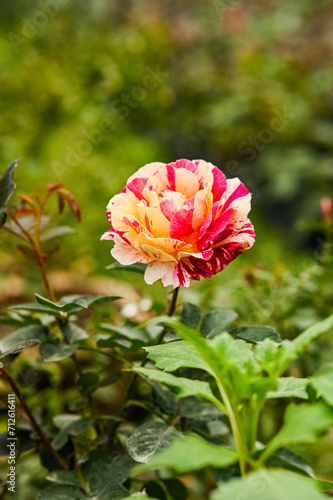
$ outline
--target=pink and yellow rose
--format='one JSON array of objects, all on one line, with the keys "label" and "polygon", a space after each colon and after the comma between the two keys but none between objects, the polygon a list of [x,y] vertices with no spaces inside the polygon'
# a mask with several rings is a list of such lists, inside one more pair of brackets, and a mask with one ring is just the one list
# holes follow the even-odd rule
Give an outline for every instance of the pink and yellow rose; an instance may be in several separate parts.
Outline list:
[{"label": "pink and yellow rose", "polygon": [[238,178],[229,179],[215,166],[203,160],[192,160],[181,159],[169,164],[156,162],[145,165],[129,178],[123,191],[112,198],[107,207],[107,217],[113,227],[101,237],[105,240],[112,240],[116,243],[111,251],[112,256],[123,265],[138,263],[148,264],[145,273],[145,280],[149,285],[160,279],[164,286],[171,285],[175,288],[179,286],[189,286],[190,280],[210,277],[223,269],[240,254],[254,245],[255,235],[253,226],[247,216],[250,210],[251,194]]}]

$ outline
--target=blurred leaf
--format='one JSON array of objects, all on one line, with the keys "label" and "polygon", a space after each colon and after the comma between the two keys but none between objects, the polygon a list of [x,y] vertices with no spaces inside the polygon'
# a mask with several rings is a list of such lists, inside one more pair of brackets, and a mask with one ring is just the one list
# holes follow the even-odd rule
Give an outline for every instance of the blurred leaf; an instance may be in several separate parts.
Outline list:
[{"label": "blurred leaf", "polygon": [[129,492],[122,484],[129,478],[133,463],[132,459],[128,456],[121,455],[116,457],[111,460],[107,452],[99,450],[95,450],[91,452],[90,451],[88,459],[81,464],[81,472],[84,478],[89,484],[91,491],[96,495],[97,493],[97,500],[119,500],[128,496],[129,496]]},{"label": "blurred leaf", "polygon": [[269,443],[262,456],[263,459],[272,454],[276,449],[285,447],[291,444],[306,443],[310,443],[315,442],[317,438],[325,434],[329,426],[333,424],[333,410],[327,407],[323,402],[311,404],[305,404],[305,403],[297,405],[291,403],[287,408],[284,419],[284,424],[280,431],[277,433]]},{"label": "blurred leaf", "polygon": [[262,342],[266,337],[277,343],[281,343],[281,338],[279,334],[273,327],[265,325],[256,325],[254,326],[244,326],[232,329],[229,333],[233,336],[237,337],[249,342],[254,343],[258,343]]},{"label": "blurred leaf", "polygon": [[167,389],[163,388],[159,383],[153,381],[149,381],[152,386],[154,403],[167,415],[174,415],[177,409],[177,404],[176,399],[173,393],[172,393]]},{"label": "blurred leaf", "polygon": [[275,390],[268,393],[267,396],[269,398],[276,398],[295,397],[303,399],[309,399],[309,395],[306,390],[306,388],[309,383],[309,379],[304,378],[284,377],[278,379],[278,388]]},{"label": "blurred leaf", "polygon": [[79,344],[73,344],[69,345],[62,343],[57,340],[49,341],[41,344],[40,349],[40,354],[44,361],[53,362],[60,361],[69,357],[77,350]]},{"label": "blurred leaf", "polygon": [[134,500],[160,500],[143,493],[135,493],[130,496],[127,498]]},{"label": "blurred leaf", "polygon": [[285,448],[277,449],[274,454],[267,460],[267,466],[270,467],[281,468],[289,470],[296,473],[306,475],[315,478],[315,474],[313,470],[300,456]]},{"label": "blurred leaf", "polygon": [[213,337],[218,334],[223,332],[230,323],[236,319],[238,315],[235,311],[231,310],[215,310],[209,312],[203,319],[201,324],[200,331],[202,335],[209,338]]},{"label": "blurred leaf", "polygon": [[48,480],[52,482],[80,487],[80,481],[79,479],[73,472],[61,470],[57,470],[59,471],[54,471],[48,474],[46,478]]},{"label": "blurred leaf", "polygon": [[202,369],[210,373],[212,372],[208,365],[202,358],[196,349],[189,342],[181,340],[182,341],[176,341],[165,344],[154,346],[145,347],[144,350],[148,352],[148,358],[152,360],[156,365],[157,368],[172,372],[181,367],[197,368]]},{"label": "blurred leaf", "polygon": [[177,377],[169,373],[157,370],[144,368],[133,368],[132,370],[149,378],[150,379],[166,384],[176,395],[179,398],[195,395],[199,396],[218,405],[221,404],[213,394],[210,387],[209,383],[202,381],[189,379],[181,377]]},{"label": "blurred leaf", "polygon": [[81,391],[90,392],[95,387],[97,387],[100,381],[99,377],[96,372],[92,371],[88,371],[86,372],[85,372],[81,375],[80,376],[77,383]]},{"label": "blurred leaf", "polygon": [[61,189],[57,189],[57,192],[59,196],[63,198],[64,201],[66,201],[69,207],[78,221],[81,222],[81,210],[79,204],[70,191],[62,187],[59,188]]},{"label": "blurred leaf", "polygon": [[205,403],[201,401],[195,397],[189,397],[181,399],[179,412],[181,416],[200,425],[206,422],[211,422],[209,421],[220,419],[224,414],[222,410],[215,405],[210,403]]},{"label": "blurred leaf", "polygon": [[18,352],[26,348],[41,342],[47,339],[49,334],[48,329],[41,325],[32,325],[25,327],[21,328],[9,334],[0,340],[0,347],[1,357],[10,353]]},{"label": "blurred leaf", "polygon": [[6,211],[6,206],[16,186],[13,179],[14,170],[18,164],[18,159],[9,166],[7,168],[4,173],[0,179],[0,227],[5,224],[7,216]]},{"label": "blurred leaf", "polygon": [[72,234],[76,232],[75,231],[74,229],[68,226],[58,226],[56,227],[48,230],[42,233],[40,237],[40,241],[47,241],[53,238],[61,236],[68,234]]},{"label": "blurred leaf", "polygon": [[164,489],[162,485],[163,484],[153,480],[150,480],[146,482],[145,483],[144,489],[148,496],[148,498],[152,498],[150,497],[156,498],[159,500],[168,500],[167,497],[166,491]]},{"label": "blurred leaf", "polygon": [[[71,436],[77,436],[85,432],[89,427],[93,425],[94,420],[89,418],[81,418],[76,415],[71,415],[67,416],[62,416],[63,420],[61,424],[60,430],[56,437],[53,439],[52,443],[55,449],[58,450],[62,448],[66,443],[70,435]],[[56,425],[60,421],[59,417],[54,417],[53,420]]]},{"label": "blurred leaf", "polygon": [[192,328],[196,328],[200,321],[201,317],[201,313],[200,308],[193,304],[189,303],[184,303],[183,306],[181,318],[182,322],[186,325]]},{"label": "blurred leaf", "polygon": [[106,267],[107,270],[116,271],[127,271],[136,273],[141,274],[143,275],[147,266],[146,264],[142,264],[138,263],[130,265],[123,265],[117,262],[114,263]]},{"label": "blurred leaf", "polygon": [[180,474],[188,473],[193,471],[212,466],[217,467],[224,467],[237,461],[237,452],[226,446],[219,446],[211,443],[196,434],[189,434],[183,439],[177,439],[171,443],[168,447],[152,457],[149,462],[135,467],[133,471],[133,475],[139,474],[144,471],[149,470],[153,470],[163,468],[169,468]]},{"label": "blurred leaf", "polygon": [[73,486],[67,485],[55,485],[49,487],[37,496],[35,500],[78,500],[89,499],[80,489]]},{"label": "blurred leaf", "polygon": [[99,325],[99,329],[106,332],[112,334],[112,337],[119,338],[134,340],[139,340],[143,342],[148,342],[150,339],[145,331],[136,327],[129,328],[125,326],[123,327],[104,323]]},{"label": "blurred leaf", "polygon": [[126,441],[126,446],[129,454],[136,462],[147,462],[149,458],[161,450],[165,448],[176,438],[182,437],[182,434],[173,427],[162,422],[154,421],[148,421],[136,428],[136,429]]},{"label": "blurred leaf", "polygon": [[233,479],[227,483],[220,483],[218,487],[212,494],[210,500],[233,500],[243,498],[246,494],[246,500],[286,500],[292,495],[293,500],[324,500],[328,498],[318,491],[315,481],[309,478],[284,470],[269,470],[261,469],[247,475],[243,478],[237,479]]},{"label": "blurred leaf", "polygon": [[75,342],[89,338],[89,336],[87,332],[83,329],[74,323],[70,321],[67,321],[64,326],[63,325],[62,331],[66,339],[70,341]]},{"label": "blurred leaf", "polygon": [[320,368],[309,380],[311,385],[317,392],[317,396],[322,398],[328,405],[333,406],[333,362]]},{"label": "blurred leaf", "polygon": [[164,478],[166,479],[162,479],[162,480],[166,487],[168,491],[168,492],[173,500],[187,500],[188,496],[188,491],[186,487],[179,479],[175,478]]},{"label": "blurred leaf", "polygon": [[35,251],[28,246],[26,245],[17,245],[17,249],[22,255],[30,260],[35,261],[37,260],[37,255]]}]

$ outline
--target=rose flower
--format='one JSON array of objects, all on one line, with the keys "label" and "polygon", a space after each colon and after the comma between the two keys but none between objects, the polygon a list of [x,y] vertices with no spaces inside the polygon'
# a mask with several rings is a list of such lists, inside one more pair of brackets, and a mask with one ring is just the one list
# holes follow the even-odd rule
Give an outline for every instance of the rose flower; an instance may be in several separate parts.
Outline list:
[{"label": "rose flower", "polygon": [[169,164],[156,162],[145,165],[129,178],[123,191],[112,198],[107,207],[107,217],[113,227],[101,237],[105,240],[112,240],[116,243],[110,253],[120,264],[148,263],[145,273],[145,280],[149,285],[160,279],[164,286],[171,285],[175,288],[179,286],[188,287],[191,279],[197,280],[201,277],[207,278],[222,270],[240,254],[253,245],[255,238],[253,226],[247,216],[250,210],[251,194],[238,178],[228,179],[217,167],[206,161],[181,159]]}]

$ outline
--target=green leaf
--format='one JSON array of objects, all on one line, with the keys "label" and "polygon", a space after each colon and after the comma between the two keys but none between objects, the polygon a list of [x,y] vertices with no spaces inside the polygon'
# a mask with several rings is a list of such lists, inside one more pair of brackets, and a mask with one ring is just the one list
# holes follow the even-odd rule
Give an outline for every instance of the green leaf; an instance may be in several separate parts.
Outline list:
[{"label": "green leaf", "polygon": [[145,376],[150,379],[166,384],[176,395],[179,398],[195,395],[199,396],[215,404],[220,405],[219,401],[212,393],[209,383],[202,381],[189,379],[181,377],[177,377],[169,373],[157,370],[144,368],[133,368],[132,370]]},{"label": "green leaf", "polygon": [[318,397],[322,397],[325,402],[329,405],[333,406],[333,363],[326,365],[321,368],[309,379],[311,385],[316,391]]},{"label": "green leaf", "polygon": [[59,471],[54,471],[48,474],[46,478],[48,480],[51,482],[75,486],[80,486],[80,481],[79,479],[73,472],[61,470],[57,470]]},{"label": "green leaf", "polygon": [[37,344],[41,342],[49,337],[49,333],[47,328],[41,325],[31,325],[26,327],[21,328],[12,332],[0,340],[0,353],[1,351],[0,359],[7,355],[22,351],[24,349],[32,346]]},{"label": "green leaf", "polygon": [[213,310],[208,313],[203,319],[200,329],[201,334],[209,338],[213,337],[218,334],[223,332],[230,323],[236,319],[238,315],[235,311],[231,310]]},{"label": "green leaf", "polygon": [[306,330],[292,341],[283,341],[282,348],[282,352],[281,359],[279,365],[279,373],[283,373],[283,372],[292,361],[314,340],[319,336],[329,331],[333,326],[333,314],[326,319],[317,323]]},{"label": "green leaf", "polygon": [[270,467],[281,468],[289,470],[296,473],[306,475],[315,478],[315,475],[313,470],[300,456],[285,448],[281,448],[276,450],[274,454],[267,460],[267,466]]},{"label": "green leaf", "polygon": [[74,342],[82,340],[89,338],[89,336],[87,332],[83,329],[71,321],[67,321],[63,327],[62,328],[62,332],[67,340]]},{"label": "green leaf", "polygon": [[153,470],[163,468],[168,468],[182,474],[190,472],[211,466],[216,467],[225,467],[237,461],[237,455],[236,451],[226,446],[218,446],[207,441],[198,435],[194,434],[189,434],[183,439],[177,439],[167,448],[152,457],[147,464],[136,466],[133,471],[133,476],[147,470]]},{"label": "green leaf", "polygon": [[56,317],[60,317],[63,316],[63,315],[60,309],[57,309],[42,305],[38,303],[25,303],[23,304],[18,304],[10,307],[9,309],[10,309],[35,312],[52,315]]},{"label": "green leaf", "polygon": [[173,500],[187,500],[188,498],[188,491],[186,487],[183,483],[183,482],[176,478],[166,478],[162,480],[167,489],[169,494]]},{"label": "green leaf", "polygon": [[309,405],[305,403],[297,405],[295,404],[290,404],[287,409],[285,414],[283,427],[281,429],[269,443],[261,458],[264,460],[278,448],[285,447],[292,444],[305,443],[311,443],[316,441],[318,437],[326,434],[328,427],[333,424],[333,410],[321,402]]},{"label": "green leaf", "polygon": [[182,312],[181,319],[183,323],[191,328],[196,328],[200,321],[201,317],[201,313],[200,308],[193,304],[189,303],[184,303],[183,306]]},{"label": "green leaf", "polygon": [[148,421],[136,428],[136,429],[126,441],[126,446],[129,454],[136,462],[146,462],[154,455],[161,450],[165,448],[176,438],[181,438],[182,434],[173,427],[162,422],[154,421]]},{"label": "green leaf", "polygon": [[247,475],[243,478],[230,480],[228,483],[220,483],[218,488],[211,495],[210,500],[234,500],[238,499],[251,500],[286,500],[290,498],[294,500],[324,500],[328,498],[318,491],[315,481],[309,478],[284,470],[271,470],[261,469]]},{"label": "green leaf", "polygon": [[145,273],[145,270],[147,266],[146,264],[142,264],[138,263],[130,265],[123,265],[117,262],[107,266],[106,269],[112,271],[124,271],[136,273],[142,275]]},{"label": "green leaf", "polygon": [[40,237],[40,241],[47,241],[56,237],[62,236],[68,234],[72,234],[76,232],[72,227],[66,226],[57,226],[57,227],[50,229],[49,229],[42,233]]},{"label": "green leaf", "polygon": [[144,350],[148,352],[148,358],[152,360],[156,365],[157,368],[172,372],[182,367],[197,368],[205,370],[211,373],[211,369],[208,365],[202,358],[194,346],[186,341],[175,341],[165,344],[154,346],[145,347]]},{"label": "green leaf", "polygon": [[177,409],[177,404],[176,399],[173,393],[172,393],[167,389],[163,388],[160,384],[154,381],[150,381],[152,388],[153,399],[155,404],[165,413],[168,415],[174,415]]},{"label": "green leaf", "polygon": [[248,342],[255,343],[259,343],[268,338],[277,343],[281,343],[281,338],[279,334],[273,327],[265,325],[259,325],[255,326],[244,326],[232,329],[229,333],[233,336],[244,340]]},{"label": "green leaf", "polygon": [[52,341],[48,341],[41,344],[40,349],[40,354],[44,361],[53,362],[60,361],[69,357],[77,350],[79,344],[73,344],[69,345],[62,343],[58,340],[54,340]]},{"label": "green leaf", "polygon": [[52,443],[55,449],[59,450],[65,445],[68,440],[69,436],[77,436],[85,432],[94,422],[94,420],[89,418],[81,418],[77,415],[60,415],[53,418],[54,424],[59,428],[60,426],[60,431],[54,439]]},{"label": "green leaf", "polygon": [[97,500],[119,500],[125,497],[129,496],[129,492],[122,484],[129,478],[133,463],[132,459],[128,456],[121,455],[116,457],[111,460],[107,452],[99,450],[95,450],[90,452],[87,460],[81,465],[81,471],[84,478],[89,484],[91,491],[95,494],[97,494]]},{"label": "green leaf", "polygon": [[36,500],[85,500],[89,498],[79,489],[73,486],[67,485],[55,485],[49,487],[36,497]]},{"label": "green leaf", "polygon": [[157,500],[156,498],[146,495],[148,494],[142,493],[135,493],[128,497],[127,497],[128,499],[137,500]]},{"label": "green leaf", "polygon": [[14,170],[18,164],[18,160],[13,162],[10,166],[8,166],[3,175],[0,179],[0,227],[5,224],[7,216],[6,211],[6,206],[16,186],[14,182],[13,177]]},{"label": "green leaf", "polygon": [[303,378],[285,377],[278,379],[278,388],[274,391],[270,391],[267,395],[268,398],[278,398],[295,397],[303,399],[309,399],[309,395],[306,388],[309,383],[309,379]]},{"label": "green leaf", "polygon": [[191,421],[200,425],[204,423],[219,419],[224,415],[224,414],[220,408],[213,404],[200,401],[197,397],[192,396],[192,397],[185,398],[180,401],[180,407],[179,411],[180,415]]}]

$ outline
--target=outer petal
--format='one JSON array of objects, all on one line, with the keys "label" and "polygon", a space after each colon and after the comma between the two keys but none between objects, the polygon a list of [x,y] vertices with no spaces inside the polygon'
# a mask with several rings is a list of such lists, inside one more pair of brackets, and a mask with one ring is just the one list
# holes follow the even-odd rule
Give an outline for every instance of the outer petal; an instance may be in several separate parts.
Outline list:
[{"label": "outer petal", "polygon": [[145,273],[144,278],[147,284],[154,284],[157,280],[161,279],[164,286],[172,285],[175,289],[178,285],[177,278],[174,277],[174,272],[177,264],[174,262],[159,262],[155,261],[150,264],[146,269]]},{"label": "outer petal", "polygon": [[148,263],[152,260],[144,251],[139,248],[134,248],[127,240],[123,238],[119,235],[115,233],[113,237],[115,245],[111,251],[111,255],[122,265],[129,265],[135,263]]},{"label": "outer petal", "polygon": [[153,162],[148,164],[147,164],[139,169],[139,170],[128,179],[127,184],[138,178],[149,178],[155,174],[160,168],[165,166],[165,164],[160,162]]}]

